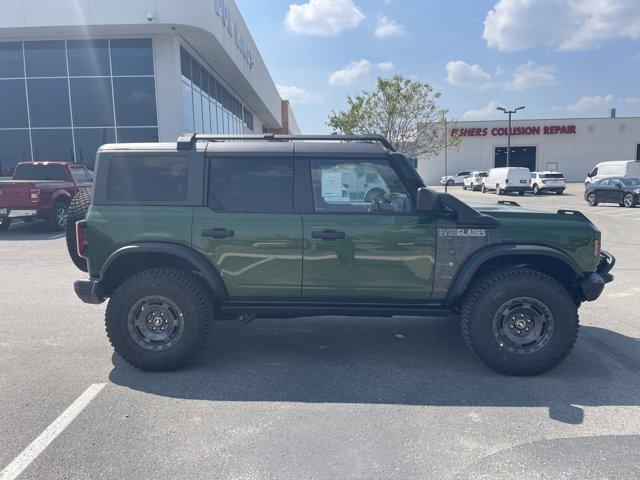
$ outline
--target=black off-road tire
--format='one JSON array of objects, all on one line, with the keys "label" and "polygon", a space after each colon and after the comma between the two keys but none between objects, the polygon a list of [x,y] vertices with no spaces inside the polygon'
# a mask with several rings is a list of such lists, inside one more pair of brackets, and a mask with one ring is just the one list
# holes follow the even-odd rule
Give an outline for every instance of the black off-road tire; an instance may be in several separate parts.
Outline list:
[{"label": "black off-road tire", "polygon": [[[206,288],[195,275],[180,270],[168,268],[155,268],[143,271],[128,278],[115,290],[108,303],[105,318],[107,335],[115,351],[127,362],[140,369],[150,371],[170,371],[186,365],[196,357],[204,344],[214,317],[214,309],[212,300]],[[175,304],[182,315],[183,323],[181,335],[175,344],[163,350],[151,350],[141,347],[129,329],[129,315],[138,301],[151,296],[158,296],[169,300]]]},{"label": "black off-road tire", "polygon": [[58,211],[63,208],[66,212],[66,215],[68,215],[69,204],[65,201],[56,201],[53,205],[51,213],[47,219],[47,225],[50,230],[55,231],[60,231],[65,229],[66,223],[66,217],[63,224],[59,223]]},{"label": "black off-road tire", "polygon": [[[499,373],[515,376],[531,376],[545,373],[560,364],[572,350],[578,334],[579,318],[576,304],[568,291],[554,279],[537,271],[524,268],[516,268],[489,274],[478,280],[470,289],[461,308],[461,326],[463,335],[467,344],[481,361]],[[525,297],[542,303],[550,312],[553,318],[553,330],[546,343],[538,349],[527,353],[523,351],[515,352],[498,339],[495,328],[498,313],[510,300]]]},{"label": "black off-road tire", "polygon": [[2,218],[4,219],[0,220],[0,232],[3,231],[5,231],[10,227],[12,220],[11,218]]},{"label": "black off-road tire", "polygon": [[88,272],[87,260],[79,256],[77,251],[76,232],[76,223],[85,219],[91,200],[91,189],[86,188],[78,191],[74,196],[69,206],[66,224],[66,240],[68,252],[72,261],[82,272]]}]

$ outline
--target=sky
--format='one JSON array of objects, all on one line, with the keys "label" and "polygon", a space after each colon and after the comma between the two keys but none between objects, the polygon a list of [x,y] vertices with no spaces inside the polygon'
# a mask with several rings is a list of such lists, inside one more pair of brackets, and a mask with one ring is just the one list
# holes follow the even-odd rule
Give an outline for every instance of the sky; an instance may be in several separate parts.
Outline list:
[{"label": "sky", "polygon": [[326,123],[329,113],[345,108],[347,96],[374,88],[377,77],[400,74],[432,85],[443,94],[439,105],[448,109],[451,120],[492,120],[504,117],[495,107],[526,107],[517,117],[530,119],[609,116],[610,108],[616,107],[618,116],[640,116],[640,0],[267,0],[235,0],[283,98],[290,100],[303,133],[329,133]]}]

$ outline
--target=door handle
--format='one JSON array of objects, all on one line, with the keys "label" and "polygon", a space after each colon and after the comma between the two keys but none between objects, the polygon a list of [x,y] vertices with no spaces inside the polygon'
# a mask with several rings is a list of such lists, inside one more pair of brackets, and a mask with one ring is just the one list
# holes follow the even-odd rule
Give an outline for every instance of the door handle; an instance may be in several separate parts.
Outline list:
[{"label": "door handle", "polygon": [[216,228],[212,229],[206,229],[201,231],[201,235],[205,237],[218,238],[220,239],[234,237],[235,233],[233,230],[229,230],[224,228]]},{"label": "door handle", "polygon": [[312,238],[326,240],[331,241],[340,239],[344,239],[346,236],[344,232],[337,231],[333,230],[326,230],[322,231],[316,231],[312,232]]}]

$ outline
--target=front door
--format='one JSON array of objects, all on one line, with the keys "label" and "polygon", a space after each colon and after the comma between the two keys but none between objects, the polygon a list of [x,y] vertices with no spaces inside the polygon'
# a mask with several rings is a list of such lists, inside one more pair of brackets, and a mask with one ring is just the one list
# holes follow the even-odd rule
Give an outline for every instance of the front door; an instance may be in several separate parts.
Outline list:
[{"label": "front door", "polygon": [[362,302],[427,303],[432,290],[436,241],[434,221],[430,216],[415,212],[412,199],[398,172],[385,156],[373,159],[328,160],[317,158],[309,159],[313,204],[310,211],[303,214],[304,251],[303,270],[303,297],[311,301],[341,301],[345,303]]},{"label": "front door", "polygon": [[215,156],[208,159],[208,192],[207,205],[195,208],[192,235],[193,246],[210,260],[221,276],[227,288],[230,300],[258,301],[263,299],[287,301],[299,300],[301,294],[302,256],[302,221],[300,213],[293,213],[293,176],[294,168],[293,155],[284,156],[236,157]]}]

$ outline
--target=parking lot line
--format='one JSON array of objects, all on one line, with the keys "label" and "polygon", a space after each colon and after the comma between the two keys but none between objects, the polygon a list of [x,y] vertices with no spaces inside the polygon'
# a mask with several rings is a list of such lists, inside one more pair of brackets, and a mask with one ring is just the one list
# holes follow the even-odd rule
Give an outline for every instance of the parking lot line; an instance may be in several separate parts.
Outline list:
[{"label": "parking lot line", "polygon": [[4,469],[0,473],[0,480],[14,480],[51,444],[92,401],[107,384],[102,383],[89,386],[53,423],[52,423]]}]

